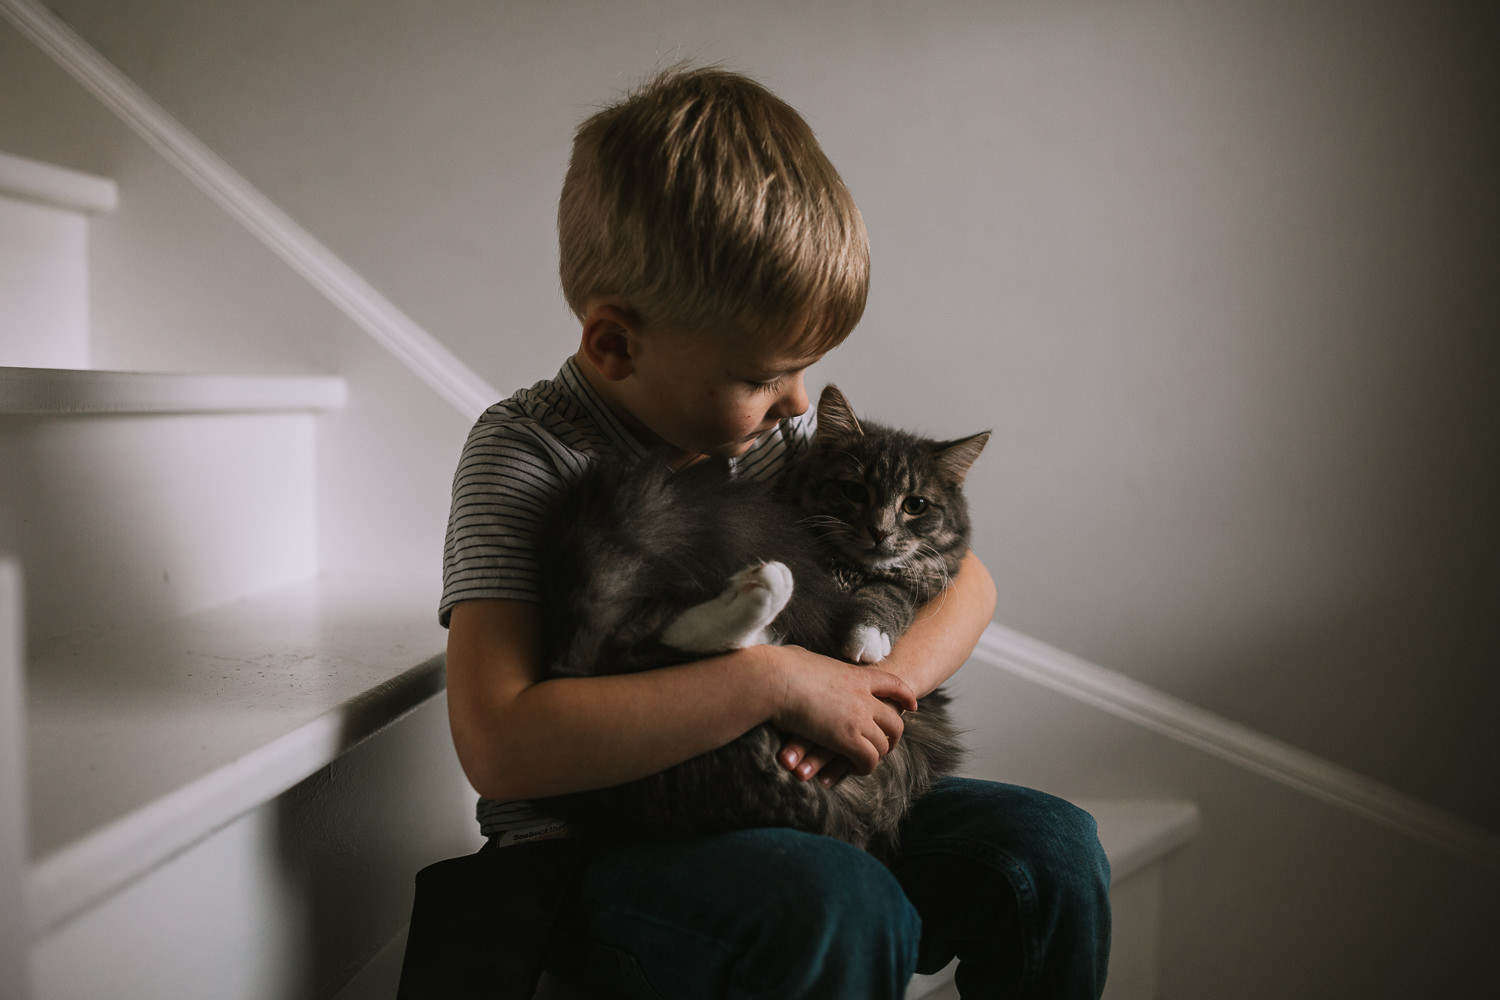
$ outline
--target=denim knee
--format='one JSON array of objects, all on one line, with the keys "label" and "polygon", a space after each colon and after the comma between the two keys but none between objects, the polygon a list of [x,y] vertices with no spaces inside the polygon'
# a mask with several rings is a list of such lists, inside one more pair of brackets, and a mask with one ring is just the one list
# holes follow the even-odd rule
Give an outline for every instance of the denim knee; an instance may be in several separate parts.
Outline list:
[{"label": "denim knee", "polygon": [[1088,812],[1063,800],[1048,795],[1036,802],[1035,830],[1042,834],[1033,840],[1031,850],[1022,863],[1032,883],[1035,926],[1024,982],[1031,982],[1042,994],[1060,996],[1097,996],[1102,989],[1109,958],[1111,938],[1110,865],[1098,838],[1096,821]]},{"label": "denim knee", "polygon": [[1103,983],[1110,946],[1109,863],[1098,840],[1096,822],[1087,812],[1062,799],[1030,788],[965,778],[949,778],[939,783],[915,808],[903,831],[903,856],[896,861],[897,872],[924,920],[922,971],[931,971],[957,955],[960,990],[977,995],[1024,995],[1097,998]]},{"label": "denim knee", "polygon": [[778,830],[788,845],[785,863],[768,872],[763,898],[767,903],[761,919],[752,922],[755,932],[740,964],[740,978],[748,993],[767,997],[900,998],[915,971],[921,931],[921,918],[890,871],[868,854],[834,839]]},{"label": "denim knee", "polygon": [[1038,827],[1046,833],[1034,841],[1035,849],[1026,861],[1039,888],[1046,887],[1062,897],[1092,899],[1102,894],[1107,897],[1110,880],[1110,863],[1099,840],[1096,820],[1087,811],[1065,800],[1051,796],[1040,796],[1036,806]]}]

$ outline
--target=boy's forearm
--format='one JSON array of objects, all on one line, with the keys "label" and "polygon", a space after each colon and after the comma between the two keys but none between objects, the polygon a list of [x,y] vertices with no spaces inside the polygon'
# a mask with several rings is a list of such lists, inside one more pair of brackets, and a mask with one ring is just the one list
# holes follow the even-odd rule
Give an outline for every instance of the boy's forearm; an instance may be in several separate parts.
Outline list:
[{"label": "boy's forearm", "polygon": [[553,680],[527,688],[514,704],[514,717],[526,719],[530,736],[513,742],[507,755],[534,787],[511,789],[511,796],[525,798],[556,793],[561,786],[570,791],[604,787],[639,778],[730,742],[772,715],[771,681],[757,650],[740,650],[685,665],[629,675]]},{"label": "boy's forearm", "polygon": [[984,629],[992,619],[996,598],[994,583],[988,571],[972,550],[965,557],[950,586],[918,611],[913,626],[896,642],[890,657],[880,663],[881,668],[902,677],[920,695],[924,695],[948,680],[967,660]]},{"label": "boy's forearm", "polygon": [[471,783],[482,796],[499,799],[536,798],[596,788],[633,780],[729,742],[769,717],[772,711],[770,672],[754,650],[742,650],[679,667],[612,677],[560,678],[530,685],[493,703],[494,711],[475,710],[468,726],[455,719],[454,736]]}]

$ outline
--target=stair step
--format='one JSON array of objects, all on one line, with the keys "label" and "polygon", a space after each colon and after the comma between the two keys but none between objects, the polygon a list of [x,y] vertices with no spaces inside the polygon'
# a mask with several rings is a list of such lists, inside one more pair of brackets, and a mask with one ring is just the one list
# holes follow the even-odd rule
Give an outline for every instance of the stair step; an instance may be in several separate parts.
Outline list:
[{"label": "stair step", "polygon": [[43,643],[32,649],[28,683],[29,791],[32,817],[26,912],[32,939],[201,838],[331,763],[347,749],[441,689],[444,635],[436,620],[436,582],[425,579],[318,579],[178,619],[92,636]]},{"label": "stair step", "polygon": [[102,630],[190,613],[307,578],[318,568],[318,412],[338,406],[346,395],[343,379],[314,376],[209,376],[39,369],[0,368],[0,529],[0,547],[21,559],[27,578],[26,623],[32,642],[76,632]]},{"label": "stair step", "polygon": [[0,153],[0,197],[34,202],[81,213],[111,212],[118,206],[118,190],[114,180],[6,153]]},{"label": "stair step", "polygon": [[1111,862],[1112,885],[1118,885],[1191,840],[1199,830],[1201,823],[1198,807],[1193,802],[1168,800],[1106,801],[1085,800],[1078,804],[1093,815],[1098,823],[1100,840]]}]

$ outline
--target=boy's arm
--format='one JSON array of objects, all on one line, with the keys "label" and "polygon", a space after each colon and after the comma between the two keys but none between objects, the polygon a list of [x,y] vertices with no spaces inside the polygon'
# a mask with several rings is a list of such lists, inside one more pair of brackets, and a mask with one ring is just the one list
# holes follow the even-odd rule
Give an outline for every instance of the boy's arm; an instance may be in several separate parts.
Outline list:
[{"label": "boy's arm", "polygon": [[[970,550],[949,586],[917,611],[913,626],[895,643],[890,655],[877,666],[904,679],[919,696],[926,695],[951,677],[965,663],[993,614],[997,595],[992,577],[977,556]],[[784,746],[778,756],[783,765],[805,779],[822,772],[822,778],[835,780],[845,769],[837,765],[825,771],[823,767],[840,756],[834,751],[793,739]]]},{"label": "boy's arm", "polygon": [[754,647],[679,666],[625,675],[543,680],[539,616],[535,605],[524,601],[478,600],[456,604],[450,620],[447,666],[450,725],[459,759],[473,787],[484,797],[503,800],[537,798],[612,785],[642,777],[722,745],[766,720],[850,759],[858,772],[867,774],[900,736],[900,708],[915,708],[915,697],[906,682],[880,669],[849,671],[846,664],[794,647]]},{"label": "boy's arm", "polygon": [[949,679],[967,660],[993,615],[996,602],[996,591],[992,576],[971,549],[965,556],[957,573],[948,587],[916,612],[914,625],[894,644],[891,655],[879,664],[881,668],[902,677],[922,697]]}]

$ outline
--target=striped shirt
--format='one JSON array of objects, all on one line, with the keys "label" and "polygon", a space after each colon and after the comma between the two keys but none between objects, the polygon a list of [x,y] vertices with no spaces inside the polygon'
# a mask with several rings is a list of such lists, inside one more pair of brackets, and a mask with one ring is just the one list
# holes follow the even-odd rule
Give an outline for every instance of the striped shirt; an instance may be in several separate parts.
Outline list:
[{"label": "striped shirt", "polygon": [[[652,449],[633,435],[597,394],[570,357],[553,380],[539,382],[490,407],[475,424],[466,441],[455,477],[444,555],[444,587],[438,618],[446,628],[453,605],[469,599],[539,600],[535,539],[539,517],[562,487],[600,456],[644,457]],[[816,426],[814,409],[800,416],[782,421],[732,464],[736,474],[759,479],[774,478],[783,471],[789,458],[806,447]],[[476,810],[482,833],[505,844],[566,834],[566,826],[529,803],[481,799]]]}]

